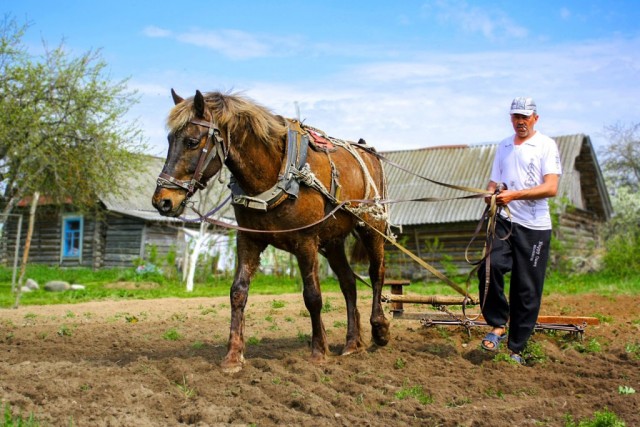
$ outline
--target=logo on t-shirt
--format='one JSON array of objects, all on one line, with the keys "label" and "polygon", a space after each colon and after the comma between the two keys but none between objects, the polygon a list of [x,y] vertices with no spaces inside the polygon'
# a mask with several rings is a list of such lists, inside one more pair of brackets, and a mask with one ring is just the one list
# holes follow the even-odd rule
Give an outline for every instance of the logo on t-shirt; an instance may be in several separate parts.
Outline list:
[{"label": "logo on t-shirt", "polygon": [[[535,160],[532,158],[529,163],[527,169],[527,177],[524,183],[526,188],[531,188],[536,186]],[[529,207],[531,215],[534,220],[536,217],[536,200],[524,200]]]}]

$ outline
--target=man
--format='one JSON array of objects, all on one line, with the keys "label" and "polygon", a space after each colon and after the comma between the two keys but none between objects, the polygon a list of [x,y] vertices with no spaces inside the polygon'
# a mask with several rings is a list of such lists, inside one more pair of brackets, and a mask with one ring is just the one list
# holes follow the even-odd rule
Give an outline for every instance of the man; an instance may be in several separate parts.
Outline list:
[{"label": "man", "polygon": [[[515,134],[503,140],[498,146],[487,188],[492,193],[497,192],[496,204],[503,207],[508,205],[509,217],[503,208],[496,224],[496,234],[491,243],[489,278],[487,282],[485,264],[480,267],[478,274],[482,312],[486,321],[492,328],[482,341],[482,348],[489,351],[497,351],[502,340],[508,336],[508,346],[513,360],[520,364],[524,363],[521,353],[533,332],[540,308],[552,226],[547,198],[556,196],[562,166],[555,141],[534,129],[539,117],[535,103],[532,98],[520,97],[513,100],[510,111],[511,121]],[[504,295],[504,274],[511,272],[509,299]],[[485,298],[485,283],[489,284]]]}]

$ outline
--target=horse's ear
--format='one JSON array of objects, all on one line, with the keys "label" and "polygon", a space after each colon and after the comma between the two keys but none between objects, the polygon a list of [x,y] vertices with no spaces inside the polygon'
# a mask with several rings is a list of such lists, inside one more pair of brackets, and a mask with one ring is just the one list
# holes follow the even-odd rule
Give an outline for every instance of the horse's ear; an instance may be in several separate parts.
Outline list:
[{"label": "horse's ear", "polygon": [[194,105],[196,112],[196,116],[200,118],[204,118],[205,102],[204,97],[200,91],[196,89],[196,93],[194,97]]},{"label": "horse's ear", "polygon": [[177,94],[172,87],[171,92],[171,93],[174,103],[174,105],[176,105],[184,101],[184,99]]}]

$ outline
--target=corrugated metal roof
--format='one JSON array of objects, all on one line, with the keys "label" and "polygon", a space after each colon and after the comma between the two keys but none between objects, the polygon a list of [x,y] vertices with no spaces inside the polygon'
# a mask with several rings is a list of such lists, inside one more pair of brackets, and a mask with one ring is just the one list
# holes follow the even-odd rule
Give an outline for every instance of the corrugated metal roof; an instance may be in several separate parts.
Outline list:
[{"label": "corrugated metal roof", "polygon": [[[483,145],[433,147],[415,150],[383,152],[383,156],[411,171],[436,181],[457,185],[482,189],[486,187],[497,145],[492,143]],[[611,214],[611,207],[602,176],[589,137],[581,134],[554,138],[558,145],[563,166],[563,175],[560,181],[559,196],[567,196],[574,206],[585,209],[593,210],[603,218],[609,218]],[[396,225],[416,225],[421,224],[472,221],[479,220],[485,205],[482,199],[439,201],[435,202],[413,202],[397,203],[390,206],[391,222]],[[437,185],[410,174],[387,163],[385,167],[390,199],[412,199],[424,197],[452,198],[471,194]],[[580,171],[576,169],[576,159],[580,156],[585,156],[585,162],[592,162],[591,171],[598,186],[597,194],[591,196],[592,200],[585,200],[581,186]]]}]

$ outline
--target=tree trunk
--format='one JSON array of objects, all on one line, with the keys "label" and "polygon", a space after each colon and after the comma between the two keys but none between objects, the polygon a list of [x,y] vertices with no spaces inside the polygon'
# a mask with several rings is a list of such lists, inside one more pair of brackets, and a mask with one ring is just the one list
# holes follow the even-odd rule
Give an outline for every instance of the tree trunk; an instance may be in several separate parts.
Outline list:
[{"label": "tree trunk", "polygon": [[207,242],[213,235],[207,233],[207,223],[203,222],[200,225],[200,229],[198,234],[195,238],[195,242],[193,250],[189,254],[188,273],[187,271],[186,290],[188,292],[192,292],[194,287],[194,278],[197,266],[197,263],[200,253]]},{"label": "tree trunk", "polygon": [[18,308],[21,295],[21,290],[23,285],[30,248],[33,232],[35,220],[35,216],[40,193],[35,191],[30,209],[28,228],[27,235],[25,241],[20,274],[16,291],[16,298],[14,308]]}]

